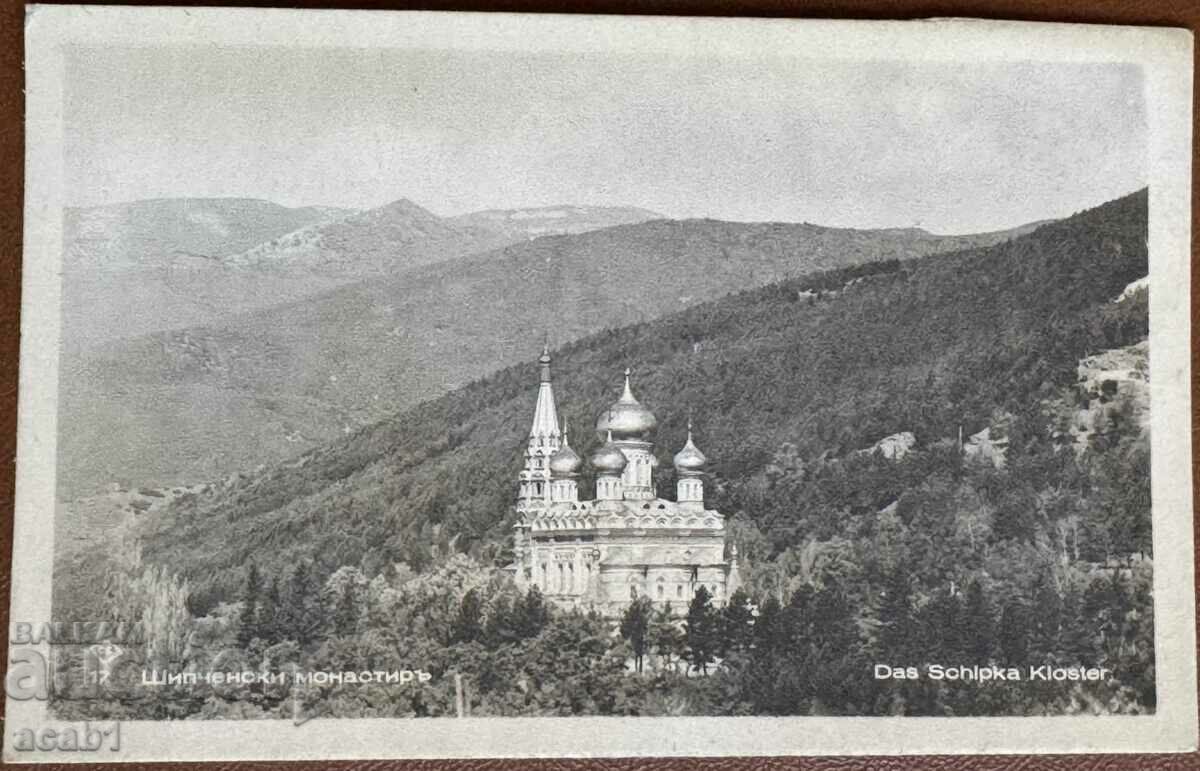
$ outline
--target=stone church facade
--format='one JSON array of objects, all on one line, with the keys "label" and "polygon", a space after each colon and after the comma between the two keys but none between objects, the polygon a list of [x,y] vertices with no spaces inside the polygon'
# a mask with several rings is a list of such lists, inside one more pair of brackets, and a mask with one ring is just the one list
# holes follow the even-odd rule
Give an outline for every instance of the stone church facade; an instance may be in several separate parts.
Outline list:
[{"label": "stone church facade", "polygon": [[678,477],[676,501],[656,497],[653,473],[658,464],[651,438],[658,423],[654,415],[633,396],[628,369],[622,396],[600,413],[595,428],[604,445],[588,459],[595,473],[595,498],[581,499],[578,481],[584,462],[570,446],[566,432],[559,424],[551,378],[549,353],[545,350],[540,359],[540,382],[517,495],[513,574],[522,587],[536,585],[547,599],[562,607],[596,611],[607,616],[617,616],[634,598],[647,597],[658,607],[671,603],[674,613],[682,614],[701,585],[707,588],[715,604],[723,604],[738,585],[736,546],[727,560],[724,516],[704,505],[705,456],[694,444],[690,426],[685,444],[672,460]]}]

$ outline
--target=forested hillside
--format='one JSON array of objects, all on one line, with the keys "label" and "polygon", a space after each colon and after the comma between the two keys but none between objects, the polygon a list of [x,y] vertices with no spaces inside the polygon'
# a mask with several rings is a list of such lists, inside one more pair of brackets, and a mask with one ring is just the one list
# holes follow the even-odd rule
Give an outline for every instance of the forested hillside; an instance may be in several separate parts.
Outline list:
[{"label": "forested hillside", "polygon": [[[1001,410],[1020,416],[1036,413],[1042,400],[1073,384],[1080,357],[1137,340],[1146,323],[1111,302],[1128,283],[1146,274],[1144,191],[994,247],[885,265],[830,297],[805,291],[830,281],[822,275],[791,280],[708,304],[654,322],[601,333],[555,351],[556,390],[565,419],[585,427],[617,392],[621,369],[632,366],[638,396],[659,415],[658,452],[664,460],[681,444],[687,410],[695,414],[699,441],[712,460],[714,502],[729,513],[743,512],[786,546],[803,519],[756,498],[781,451],[794,453],[799,464],[840,457],[894,432],[911,431],[931,450],[939,440],[982,430]],[[491,556],[503,548],[516,469],[535,394],[533,369],[524,365],[510,368],[336,442],[179,507],[153,526],[148,554],[199,581],[219,583],[253,554],[272,554],[280,567],[310,555],[330,569],[359,560],[373,570],[396,560],[420,566],[437,530],[442,541],[455,536],[458,548]],[[580,430],[581,452],[596,440]],[[531,356],[541,341],[530,331]],[[659,479],[668,491],[673,481],[666,472]]]},{"label": "forested hillside", "polygon": [[[252,288],[259,299],[273,296],[260,279],[278,280],[282,291],[289,266],[307,275],[308,256],[327,267],[344,263],[350,272],[402,267],[436,258],[442,261],[239,315],[232,291],[214,299],[211,288],[225,291],[208,270],[173,281],[183,299],[163,298],[173,307],[209,297],[216,312],[206,323],[112,343],[62,363],[61,409],[72,430],[60,437],[58,484],[63,499],[89,495],[111,482],[156,486],[190,484],[293,456],[526,358],[547,333],[557,345],[612,327],[652,320],[704,301],[807,272],[881,260],[905,258],[1004,240],[1017,231],[966,236],[937,236],[924,232],[835,229],[805,224],[662,220],[529,240],[481,255],[448,259],[489,242],[477,225],[453,226],[404,201],[304,231],[293,251],[289,235],[246,264],[276,267],[224,269],[222,281]],[[326,280],[323,268],[312,273],[311,280]]]},{"label": "forested hillside", "polygon": [[[721,608],[699,591],[680,622],[631,605],[615,641],[603,621],[546,607],[535,589],[522,596],[493,569],[507,558],[513,480],[534,400],[536,375],[530,365],[511,368],[297,459],[185,498],[141,526],[146,573],[135,558],[107,596],[114,618],[136,617],[146,606],[175,626],[152,632],[148,658],[182,662],[205,654],[193,644],[170,653],[181,628],[207,629],[210,649],[234,644],[248,653],[329,668],[428,667],[434,678],[427,690],[339,687],[317,699],[321,714],[423,716],[452,712],[452,671],[469,679],[473,714],[1036,714],[1148,712],[1155,706],[1145,348],[1147,291],[1123,289],[1147,273],[1146,194],[1144,190],[997,246],[797,278],[699,306],[655,322],[602,333],[555,351],[556,391],[567,421],[582,428],[616,395],[621,367],[632,366],[637,394],[658,415],[657,451],[664,462],[682,442],[688,409],[696,416],[698,442],[712,462],[709,503],[726,513],[742,558],[746,587]],[[1107,667],[1113,676],[1097,683],[1025,682],[1000,687],[925,679],[895,682],[874,677],[875,665],[930,665]],[[288,716],[284,697],[265,693],[248,697],[198,693],[160,709],[209,716]],[[104,708],[109,715],[141,715],[124,702]],[[596,440],[577,430],[580,452]],[[907,431],[916,441],[878,441]],[[658,476],[663,493],[673,484],[669,471]]]}]

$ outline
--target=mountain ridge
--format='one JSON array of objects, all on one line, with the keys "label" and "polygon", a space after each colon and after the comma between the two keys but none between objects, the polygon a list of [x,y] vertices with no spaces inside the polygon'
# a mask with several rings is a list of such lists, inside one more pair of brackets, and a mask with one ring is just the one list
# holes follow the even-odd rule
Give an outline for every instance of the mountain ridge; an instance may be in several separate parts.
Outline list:
[{"label": "mountain ridge", "polygon": [[454,216],[447,219],[453,222],[467,224],[476,224],[503,231],[514,237],[532,238],[548,235],[569,235],[624,224],[635,224],[646,221],[667,218],[659,213],[637,207],[621,206],[589,206],[565,204],[563,205],[508,209],[487,209]]},{"label": "mountain ridge", "polygon": [[257,198],[155,198],[122,203],[64,209],[64,261],[66,269],[98,268],[108,270],[156,265],[169,256],[180,251],[214,257],[222,257],[295,229],[344,214],[344,210],[327,207],[307,207],[291,208]]},{"label": "mountain ridge", "polygon": [[571,235],[543,236],[479,254],[414,267],[396,276],[338,286],[323,293],[209,323],[111,343],[64,361],[63,410],[75,428],[60,444],[60,479],[67,497],[116,481],[143,484],[190,483],[296,453],[524,358],[531,337],[550,335],[555,344],[657,317],[719,296],[810,271],[913,256],[993,242],[1005,237],[918,237],[801,225],[654,220]]},{"label": "mountain ridge", "polygon": [[[968,434],[986,427],[998,407],[1024,413],[1039,397],[1076,384],[1078,360],[1094,350],[1127,344],[1144,333],[1144,318],[1130,322],[1128,310],[1110,301],[1146,271],[1146,195],[1144,190],[999,244],[794,278],[728,295],[652,321],[600,332],[556,348],[554,368],[561,417],[575,427],[593,424],[598,410],[618,396],[621,369],[634,364],[634,392],[659,418],[656,453],[667,460],[682,442],[688,409],[698,412],[697,443],[710,457],[710,503],[730,516],[747,515],[782,548],[797,536],[787,500],[761,500],[768,473],[789,444],[799,460],[846,455],[899,431],[913,432],[923,448],[963,426]],[[523,361],[284,462],[233,479],[223,488],[185,499],[146,525],[146,556],[174,566],[215,598],[234,589],[228,576],[252,557],[273,569],[311,558],[325,571],[357,563],[370,573],[399,560],[418,566],[446,539],[486,559],[504,556],[512,488],[536,390],[531,349]],[[673,483],[669,462],[663,459],[658,482],[663,492]],[[597,441],[580,431],[577,451],[585,455]],[[833,283],[844,288],[824,298],[812,289]]]},{"label": "mountain ridge", "polygon": [[302,271],[354,279],[396,273],[415,267],[465,255],[490,251],[510,243],[512,239],[499,231],[477,225],[460,226],[403,197],[383,205],[326,221],[312,224],[257,245],[227,258],[229,264],[248,269]]}]

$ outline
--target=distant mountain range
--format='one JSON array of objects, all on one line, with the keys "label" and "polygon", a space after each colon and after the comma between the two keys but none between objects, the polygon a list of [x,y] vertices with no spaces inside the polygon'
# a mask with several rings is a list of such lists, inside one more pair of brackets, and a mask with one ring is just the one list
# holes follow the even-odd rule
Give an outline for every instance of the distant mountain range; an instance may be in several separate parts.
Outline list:
[{"label": "distant mountain range", "polygon": [[63,347],[71,356],[111,341],[163,330],[213,322],[227,314],[254,309],[332,288],[342,282],[324,276],[242,271],[225,263],[227,257],[300,228],[345,217],[351,211],[326,207],[289,208],[256,199],[162,199],[64,210],[62,296]]},{"label": "distant mountain range", "polygon": [[[281,410],[306,399],[380,404],[379,415],[425,388],[428,394],[500,364],[522,361],[294,458],[232,478],[147,519],[146,557],[186,576],[207,601],[232,598],[246,564],[278,574],[303,559],[314,559],[321,574],[352,563],[372,573],[397,561],[428,562],[430,547],[453,543],[486,559],[502,557],[509,537],[510,507],[536,392],[536,356],[541,329],[550,329],[556,345],[586,329],[617,324],[554,351],[555,390],[577,451],[585,455],[598,445],[590,429],[600,409],[619,394],[621,368],[633,366],[636,395],[658,415],[657,444],[662,492],[671,491],[670,454],[682,445],[689,408],[700,416],[697,438],[710,460],[709,501],[730,516],[740,512],[783,548],[814,534],[797,522],[799,500],[770,490],[784,465],[849,456],[896,432],[911,432],[926,449],[987,428],[997,409],[1034,413],[1077,386],[1079,360],[1099,350],[1132,344],[1146,335],[1146,302],[1112,302],[1147,272],[1146,227],[1147,196],[1145,190],[1012,239],[948,253],[932,254],[938,244],[908,234],[835,231],[815,227],[694,222],[654,222],[511,246],[504,254],[453,263],[393,285],[343,289],[312,306],[257,316],[205,338],[214,370],[180,354],[177,371],[181,389],[233,388],[263,369],[246,394],[274,395]],[[754,279],[887,257],[916,256],[931,256],[793,278],[742,292]],[[125,350],[125,362],[152,362],[164,339]],[[851,513],[822,509],[819,490],[807,490],[806,510],[841,520]],[[962,464],[948,450],[939,486]],[[885,507],[903,492],[884,488],[872,506]],[[638,324],[641,308],[662,317]],[[196,434],[180,434],[184,446],[197,447]],[[240,422],[247,438],[257,430],[252,422]]]},{"label": "distant mountain range", "polygon": [[572,206],[484,211],[443,218],[406,199],[401,199],[381,207],[313,224],[274,239],[226,259],[227,264],[264,269],[307,270],[323,274],[357,278],[392,274],[415,267],[488,251],[541,236],[577,234],[609,227],[661,219],[661,215],[645,210],[626,207],[590,207]]},{"label": "distant mountain range", "polygon": [[[286,235],[223,260],[217,268],[174,276],[176,295],[164,307],[203,298],[208,315],[190,325],[102,342],[64,357],[60,405],[66,430],[60,439],[60,491],[67,496],[82,495],[113,480],[152,485],[202,481],[293,455],[526,358],[548,337],[555,346],[610,328],[646,322],[712,299],[812,271],[996,244],[1030,228],[971,236],[937,236],[918,230],[851,230],[804,224],[654,220],[574,234],[546,236],[455,259],[451,243],[479,249],[493,237],[478,224],[449,224],[405,200],[379,209],[305,226],[303,239]],[[340,264],[351,276],[356,255],[379,276],[338,287]],[[81,315],[75,327],[96,321],[82,301],[66,308]],[[411,267],[391,273],[401,254]],[[140,291],[151,292],[161,282],[139,284]],[[502,219],[521,221],[510,211]]]},{"label": "distant mountain range", "polygon": [[358,278],[399,272],[410,268],[498,248],[519,239],[483,225],[444,219],[406,199],[401,199],[384,206],[304,227],[227,258],[226,262],[231,265],[261,269],[292,271],[303,270],[325,275]]},{"label": "distant mountain range", "polygon": [[186,198],[182,199],[157,199],[82,208],[67,208],[64,213],[64,268],[68,271],[84,268],[111,271],[134,268],[159,267],[178,259],[217,260],[310,225],[337,219],[350,214],[351,210],[317,206],[289,208],[263,200],[234,198]]},{"label": "distant mountain range", "polygon": [[549,235],[570,235],[625,224],[635,224],[651,220],[666,219],[663,215],[648,210],[632,207],[557,206],[547,207],[512,209],[493,209],[452,217],[449,221],[460,226],[483,227],[504,233],[513,240],[528,239]]},{"label": "distant mountain range", "polygon": [[64,211],[64,339],[70,351],[86,350],[110,341],[165,330],[220,322],[229,315],[289,302],[354,281],[395,274],[411,268],[495,249],[546,232],[572,233],[655,217],[653,213],[629,208],[569,207],[491,211],[443,219],[405,198],[368,211],[318,206],[290,208],[259,199],[155,199]]},{"label": "distant mountain range", "polygon": [[399,270],[497,248],[507,244],[546,235],[575,234],[617,225],[664,218],[655,212],[631,207],[566,206],[482,211],[443,218],[405,198],[368,210],[315,206],[290,208],[259,199],[223,198],[145,199],[126,203],[65,209],[64,216],[64,266],[67,270],[90,269],[112,271],[173,265],[195,267],[216,263],[241,267],[303,269],[356,277]]}]

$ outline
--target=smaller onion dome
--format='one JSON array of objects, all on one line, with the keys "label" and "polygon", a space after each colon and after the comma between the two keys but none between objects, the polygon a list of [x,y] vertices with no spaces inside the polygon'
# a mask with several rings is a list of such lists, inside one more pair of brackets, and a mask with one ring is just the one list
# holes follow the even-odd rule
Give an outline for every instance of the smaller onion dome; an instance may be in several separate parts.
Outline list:
[{"label": "smaller onion dome", "polygon": [[676,470],[682,474],[697,474],[702,473],[707,461],[706,457],[696,446],[693,441],[690,420],[689,422],[687,440],[683,448],[674,456],[673,461]]},{"label": "smaller onion dome", "polygon": [[582,461],[578,454],[569,446],[566,430],[564,428],[563,437],[563,444],[551,457],[548,465],[552,476],[558,478],[573,477],[578,475],[582,466]]},{"label": "smaller onion dome", "polygon": [[607,441],[591,458],[592,465],[599,475],[620,475],[624,470],[627,464],[627,460],[623,452],[615,445],[610,431],[607,435]]}]

